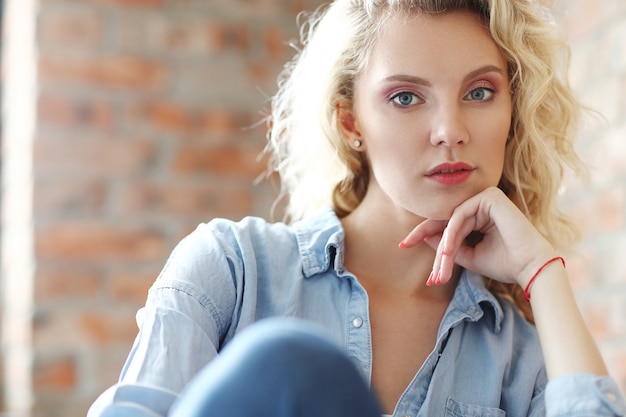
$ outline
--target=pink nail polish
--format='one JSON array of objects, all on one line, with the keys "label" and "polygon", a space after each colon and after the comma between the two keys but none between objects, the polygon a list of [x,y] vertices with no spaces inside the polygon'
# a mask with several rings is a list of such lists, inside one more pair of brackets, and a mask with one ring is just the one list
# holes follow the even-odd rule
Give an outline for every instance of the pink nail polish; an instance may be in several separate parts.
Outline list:
[{"label": "pink nail polish", "polygon": [[435,279],[435,284],[437,285],[441,284],[441,273],[442,272],[438,271]]},{"label": "pink nail polish", "polygon": [[398,245],[400,249],[404,249],[405,247],[405,243],[403,239],[399,244],[400,245]]},{"label": "pink nail polish", "polygon": [[426,285],[428,286],[432,286],[433,272],[431,272],[427,280]]}]

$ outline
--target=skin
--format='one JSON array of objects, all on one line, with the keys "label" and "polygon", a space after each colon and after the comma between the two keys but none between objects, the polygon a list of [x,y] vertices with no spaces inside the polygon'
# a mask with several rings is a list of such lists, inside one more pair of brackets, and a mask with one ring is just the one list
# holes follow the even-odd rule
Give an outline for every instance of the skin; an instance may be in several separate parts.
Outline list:
[{"label": "skin", "polygon": [[[434,16],[426,14],[388,20],[384,26],[367,67],[355,82],[354,107],[338,109],[343,136],[352,146],[357,138],[363,144],[354,150],[365,153],[370,165],[370,185],[362,203],[342,220],[346,235],[345,265],[357,276],[368,292],[373,352],[372,384],[378,395],[385,413],[392,413],[399,398],[435,344],[437,328],[452,297],[461,266],[501,281],[526,286],[534,272],[556,254],[555,250],[496,186],[501,176],[512,110],[505,60],[484,25],[477,16],[465,11],[455,11]],[[575,371],[605,375],[606,368],[576,306],[564,269],[558,261],[546,267],[531,288],[531,301],[550,379]],[[464,181],[450,185],[433,180],[429,173],[440,163],[461,161],[472,168]],[[486,236],[475,248],[463,247],[464,238],[473,230],[479,230]]]},{"label": "skin", "polygon": [[[505,61],[489,34],[472,14],[455,13],[437,18],[418,16],[388,22],[363,74],[358,78],[355,95],[352,135],[363,137],[361,151],[366,152],[373,174],[368,194],[375,198],[386,198],[400,210],[414,213],[424,218],[448,219],[455,207],[488,186],[496,186],[501,176],[505,146],[510,127],[512,107]],[[430,170],[445,162],[465,163],[474,168],[467,182],[456,186],[442,185],[426,175]]]}]

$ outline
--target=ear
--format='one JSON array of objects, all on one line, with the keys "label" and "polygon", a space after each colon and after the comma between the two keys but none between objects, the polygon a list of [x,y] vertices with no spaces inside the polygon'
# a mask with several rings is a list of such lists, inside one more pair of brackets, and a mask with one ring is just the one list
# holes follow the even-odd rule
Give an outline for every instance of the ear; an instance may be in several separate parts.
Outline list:
[{"label": "ear", "polygon": [[354,144],[357,140],[361,142],[361,146],[357,148],[360,152],[364,149],[363,138],[354,113],[353,109],[346,105],[337,103],[336,110],[337,119],[339,128],[343,137],[348,143],[350,147],[356,150],[357,149]]}]

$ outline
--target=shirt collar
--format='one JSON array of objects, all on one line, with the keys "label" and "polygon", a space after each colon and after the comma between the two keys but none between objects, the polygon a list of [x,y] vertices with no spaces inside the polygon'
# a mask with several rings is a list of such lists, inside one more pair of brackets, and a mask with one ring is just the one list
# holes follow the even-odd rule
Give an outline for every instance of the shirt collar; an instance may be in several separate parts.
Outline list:
[{"label": "shirt collar", "polygon": [[[328,270],[332,264],[337,274],[342,274],[344,270],[343,263],[344,231],[341,223],[332,208],[325,208],[317,214],[311,217],[295,223],[294,228],[303,267],[303,276],[308,278]],[[487,314],[492,318],[495,333],[500,332],[503,314],[502,307],[499,301],[486,287],[483,279],[480,275],[465,269],[461,275],[455,293],[442,322],[442,328],[451,327],[459,320],[477,321]]]},{"label": "shirt collar", "polygon": [[474,272],[467,270],[463,270],[455,291],[455,293],[442,322],[442,328],[447,328],[451,327],[459,320],[469,320],[475,322],[487,315],[491,319],[495,333],[500,333],[503,317],[503,310],[500,302],[497,297],[486,288],[484,280],[482,276]]},{"label": "shirt collar", "polygon": [[334,269],[339,272],[343,270],[343,261],[344,231],[341,223],[334,211],[330,208],[326,208],[317,214],[311,217],[295,223],[294,227],[300,255],[302,260],[304,278],[308,278],[316,274],[327,271],[334,260]]}]

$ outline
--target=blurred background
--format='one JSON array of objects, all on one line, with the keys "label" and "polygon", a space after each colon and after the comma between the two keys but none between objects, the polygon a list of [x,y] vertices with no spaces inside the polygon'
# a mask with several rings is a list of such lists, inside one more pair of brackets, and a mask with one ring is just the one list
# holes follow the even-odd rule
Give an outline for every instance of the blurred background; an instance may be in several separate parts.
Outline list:
[{"label": "blurred background", "polygon": [[[217,216],[238,219],[249,214],[271,218],[271,206],[277,194],[276,183],[261,179],[266,163],[260,156],[265,143],[264,116],[279,70],[293,52],[287,43],[297,37],[296,15],[302,10],[313,10],[322,0],[4,0],[2,7],[2,97],[1,170],[0,380],[0,412],[12,417],[82,417],[96,396],[115,382],[137,331],[134,316],[175,244],[198,224]],[[571,179],[563,187],[562,206],[575,217],[583,233],[580,256],[570,259],[568,267],[579,303],[612,373],[624,391],[626,380],[626,4],[623,0],[545,0],[573,46],[571,81],[584,103],[598,110],[604,118],[588,118],[577,145],[592,171],[587,183]]]}]

